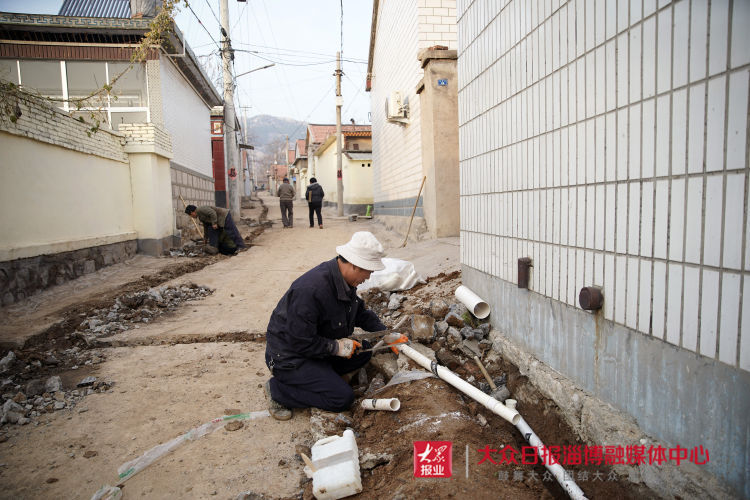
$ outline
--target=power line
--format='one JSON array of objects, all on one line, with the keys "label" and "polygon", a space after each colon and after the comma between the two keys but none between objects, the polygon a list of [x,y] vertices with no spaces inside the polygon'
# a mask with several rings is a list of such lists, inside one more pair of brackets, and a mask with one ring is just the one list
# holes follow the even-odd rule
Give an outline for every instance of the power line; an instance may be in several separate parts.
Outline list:
[{"label": "power line", "polygon": [[187,5],[189,9],[193,15],[206,32],[210,38],[220,51],[221,51],[221,47],[220,46],[215,40],[208,29],[206,27],[202,22],[195,12],[192,7],[188,2]]},{"label": "power line", "polygon": [[207,5],[208,5],[209,9],[212,13],[219,26],[221,26],[221,23],[212,7],[211,6],[209,2],[209,0],[205,0]]}]

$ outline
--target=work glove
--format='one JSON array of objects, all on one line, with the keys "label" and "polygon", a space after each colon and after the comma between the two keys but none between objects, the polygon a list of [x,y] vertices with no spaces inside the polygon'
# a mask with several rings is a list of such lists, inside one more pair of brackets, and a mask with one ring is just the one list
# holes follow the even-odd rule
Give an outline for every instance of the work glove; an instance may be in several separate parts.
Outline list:
[{"label": "work glove", "polygon": [[347,358],[351,358],[354,353],[356,349],[362,347],[361,343],[351,339],[347,338],[337,339],[337,347],[336,356]]},{"label": "work glove", "polygon": [[385,345],[390,346],[392,352],[398,355],[399,351],[395,346],[397,344],[406,343],[410,342],[407,336],[402,334],[396,333],[388,334],[383,338]]}]

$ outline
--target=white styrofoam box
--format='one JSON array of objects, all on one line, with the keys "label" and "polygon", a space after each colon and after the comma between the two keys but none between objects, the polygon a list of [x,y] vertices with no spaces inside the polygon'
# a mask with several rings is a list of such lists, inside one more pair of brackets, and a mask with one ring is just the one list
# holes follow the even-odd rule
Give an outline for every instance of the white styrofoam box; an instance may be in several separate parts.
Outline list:
[{"label": "white styrofoam box", "polygon": [[700,264],[702,245],[701,235],[703,199],[703,177],[692,177],[688,179],[687,192],[687,208],[685,220],[685,262]]},{"label": "white styrofoam box", "polygon": [[688,150],[688,173],[695,173],[703,171],[704,136],[704,127],[705,121],[704,112],[706,87],[703,83],[694,85],[689,88],[689,101]]},{"label": "white styrofoam box", "polygon": [[694,1],[691,6],[690,39],[690,82],[705,78],[706,74],[706,63],[708,24],[708,2]]},{"label": "white styrofoam box", "polygon": [[669,183],[665,180],[656,181],[655,199],[654,236],[654,258],[667,259],[667,237],[669,209]]},{"label": "white styrofoam box", "polygon": [[595,230],[595,236],[594,247],[598,250],[604,250],[605,232],[605,186],[599,183],[596,187],[595,200],[595,209],[596,211],[594,224]]},{"label": "white styrofoam box", "polygon": [[617,111],[617,180],[626,180],[628,177],[628,108],[622,108]]},{"label": "white styrofoam box", "polygon": [[687,83],[689,35],[689,16],[690,2],[687,0],[682,0],[674,3],[673,32],[673,57],[672,61],[673,71],[673,88],[681,87]]},{"label": "white styrofoam box", "polygon": [[615,305],[614,307],[615,321],[621,324],[625,324],[625,319],[627,292],[626,290],[627,278],[627,257],[618,254],[615,258],[616,273],[615,280]]},{"label": "white styrofoam box", "polygon": [[657,177],[669,175],[669,169],[670,165],[669,156],[670,134],[670,95],[666,94],[658,97],[656,103],[656,145],[655,168]]},{"label": "white styrofoam box", "polygon": [[723,267],[740,270],[742,267],[742,239],[743,221],[745,202],[745,174],[728,174],[726,181],[724,220]]},{"label": "white styrofoam box", "polygon": [[709,77],[727,70],[728,40],[727,34],[729,29],[729,0],[712,0],[710,8],[709,43]]},{"label": "white styrofoam box", "polygon": [[670,191],[671,197],[670,219],[669,226],[669,258],[673,261],[682,261],[683,257],[683,244],[684,230],[685,210],[684,206],[685,198],[685,190],[686,184],[684,178],[678,178],[672,180]]},{"label": "white styrofoam box", "polygon": [[686,152],[687,144],[687,93],[685,89],[681,89],[673,92],[672,103],[672,175],[680,175],[685,173]]},{"label": "white styrofoam box", "polygon": [[666,9],[658,12],[657,17],[657,30],[658,36],[657,59],[660,63],[657,66],[657,93],[660,94],[671,89],[671,66],[670,62],[672,59],[671,49],[672,39],[672,14],[671,9]]},{"label": "white styrofoam box", "polygon": [[723,200],[723,184],[724,180],[722,175],[710,175],[706,177],[705,200],[705,214],[704,219],[706,222],[704,225],[703,264],[718,267],[720,264],[720,257],[722,225],[716,222],[722,220]]},{"label": "white styrofoam box", "polygon": [[607,184],[605,188],[605,223],[604,228],[605,232],[604,239],[604,247],[606,251],[611,252],[615,250],[616,220],[616,188],[615,184]]},{"label": "white styrofoam box", "polygon": [[628,253],[631,255],[638,255],[640,250],[640,223],[641,219],[640,206],[640,184],[632,181],[629,185],[628,223]]},{"label": "white styrofoam box", "polygon": [[611,321],[614,321],[615,287],[615,259],[613,254],[607,253],[604,257],[604,282],[602,283],[604,291],[604,306],[603,306],[605,318]]},{"label": "white styrofoam box", "polygon": [[643,99],[655,96],[656,82],[656,18],[652,17],[643,22],[643,33],[642,48],[643,52],[642,59],[642,75]]},{"label": "white styrofoam box", "polygon": [[[746,70],[730,74],[729,80],[729,103],[727,127],[726,166],[727,170],[746,168],[745,158],[746,150],[747,122],[748,84],[748,78],[749,72]],[[745,51],[750,53],[750,49]]]},{"label": "white styrofoam box", "polygon": [[697,351],[698,322],[699,302],[699,296],[700,288],[699,284],[700,268],[691,266],[685,266],[684,271],[684,295],[682,327],[682,347],[694,352]]},{"label": "white styrofoam box", "polygon": [[617,185],[616,214],[616,225],[615,229],[616,233],[616,253],[623,254],[627,252],[627,230],[628,208],[628,187],[627,183],[621,183]]},{"label": "white styrofoam box", "polygon": [[638,258],[634,257],[628,257],[627,261],[627,288],[626,292],[627,300],[625,325],[632,329],[636,329],[638,320],[638,310],[639,288],[638,289],[640,267]]},{"label": "white styrofoam box", "polygon": [[641,126],[641,110],[640,103],[629,106],[629,157],[628,161],[629,165],[629,179],[637,179],[641,178]]},{"label": "white styrofoam box", "polygon": [[642,197],[641,204],[640,235],[640,255],[646,257],[651,257],[652,253],[653,235],[654,205],[653,207],[654,195],[654,183],[649,181],[642,184],[641,197]]},{"label": "white styrofoam box", "polygon": [[641,67],[641,46],[642,28],[640,24],[631,28],[629,32],[629,55],[630,59],[629,70],[629,102],[633,103],[641,100],[641,88],[642,84]]},{"label": "white styrofoam box", "polygon": [[701,323],[700,332],[700,354],[712,358],[716,357],[716,345],[717,335],[719,298],[719,272],[704,268],[702,271],[701,301],[700,318]]},{"label": "white styrofoam box", "polygon": [[627,105],[629,95],[628,86],[629,82],[628,63],[629,58],[628,37],[628,33],[623,33],[617,37],[617,106],[620,107]]},{"label": "white styrofoam box", "polygon": [[665,263],[660,261],[654,261],[653,266],[653,295],[652,304],[652,335],[663,340],[665,336],[665,321],[666,299],[666,274],[667,268]]},{"label": "white styrofoam box", "polygon": [[672,344],[679,345],[680,341],[682,307],[683,283],[683,266],[678,264],[670,264],[668,266],[668,296],[667,301],[666,340]]},{"label": "white styrofoam box", "polygon": [[641,177],[644,179],[651,179],[654,175],[655,137],[655,99],[648,99],[642,103],[642,144]]},{"label": "white styrofoam box", "polygon": [[600,3],[600,8],[603,7],[605,12],[605,36],[607,40],[611,39],[617,32],[617,2],[613,1],[608,1],[601,5]]},{"label": "white styrofoam box", "polygon": [[747,27],[750,26],[750,2],[744,1],[734,1],[732,9],[732,30],[730,67],[735,68],[750,63],[750,51],[747,50],[748,46],[748,36]]},{"label": "white styrofoam box", "polygon": [[719,335],[719,360],[732,366],[736,366],[739,312],[740,284],[740,275],[723,271],[721,279],[722,285],[721,284],[722,291],[719,316],[720,320]]},{"label": "white styrofoam box", "polygon": [[650,331],[651,313],[651,303],[652,285],[651,270],[652,264],[650,260],[646,259],[640,259],[639,289],[638,322],[638,330],[648,335]]},{"label": "white styrofoam box", "polygon": [[724,162],[725,102],[725,76],[709,79],[708,88],[708,101],[706,123],[707,134],[706,143],[706,171],[715,171],[724,169]]},{"label": "white styrofoam box", "polygon": [[747,312],[750,311],[750,281],[746,278],[744,281],[744,286],[742,312],[742,321],[740,333],[740,346],[739,365],[742,370],[750,370],[750,313]]}]

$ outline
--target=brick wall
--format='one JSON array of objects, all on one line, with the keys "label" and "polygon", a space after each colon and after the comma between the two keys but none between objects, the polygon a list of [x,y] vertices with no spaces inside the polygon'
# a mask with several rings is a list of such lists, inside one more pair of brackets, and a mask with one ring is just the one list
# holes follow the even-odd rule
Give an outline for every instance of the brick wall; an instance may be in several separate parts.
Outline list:
[{"label": "brick wall", "polygon": [[173,203],[173,207],[175,212],[177,229],[181,230],[183,238],[195,238],[199,237],[195,230],[195,226],[191,221],[190,217],[185,214],[183,202],[188,205],[192,204],[197,206],[206,205],[215,205],[214,182],[212,178],[198,174],[190,170],[171,162],[171,168]]}]

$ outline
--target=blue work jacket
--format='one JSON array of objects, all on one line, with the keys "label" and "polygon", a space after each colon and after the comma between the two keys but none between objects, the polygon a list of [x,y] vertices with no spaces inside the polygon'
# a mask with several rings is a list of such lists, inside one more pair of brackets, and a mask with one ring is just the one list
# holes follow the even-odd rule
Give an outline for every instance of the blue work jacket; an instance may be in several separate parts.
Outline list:
[{"label": "blue work jacket", "polygon": [[334,355],[337,349],[335,340],[351,336],[355,327],[359,327],[366,331],[379,331],[387,329],[374,312],[366,308],[363,300],[357,296],[356,289],[345,282],[338,267],[337,258],[322,263],[295,280],[274,309],[267,328],[266,341],[266,359],[271,369],[293,369],[300,365],[303,360],[310,358],[323,358]]}]

